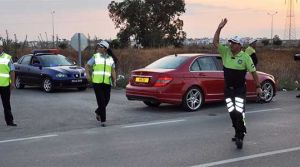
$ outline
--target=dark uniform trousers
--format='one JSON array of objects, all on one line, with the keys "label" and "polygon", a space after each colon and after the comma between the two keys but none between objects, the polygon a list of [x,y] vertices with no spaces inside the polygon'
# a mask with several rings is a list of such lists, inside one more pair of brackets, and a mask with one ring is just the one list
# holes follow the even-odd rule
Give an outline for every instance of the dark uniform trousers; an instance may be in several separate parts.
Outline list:
[{"label": "dark uniform trousers", "polygon": [[10,86],[6,86],[8,87],[0,87],[0,91],[2,103],[4,110],[4,114],[6,123],[8,124],[13,123],[13,116],[11,112],[10,99],[10,94],[11,96],[10,90]]},{"label": "dark uniform trousers", "polygon": [[105,84],[103,83],[99,84],[93,83],[93,86],[97,102],[98,106],[98,107],[95,111],[96,114],[100,115],[100,118],[101,122],[105,122],[106,120],[106,107],[108,104],[110,100],[111,85]]},{"label": "dark uniform trousers", "polygon": [[228,111],[230,115],[232,122],[232,126],[234,127],[235,131],[235,137],[243,140],[244,137],[246,133],[245,118],[245,103],[246,91],[246,87],[244,86],[236,88],[232,87],[226,87],[225,90],[225,99]]}]

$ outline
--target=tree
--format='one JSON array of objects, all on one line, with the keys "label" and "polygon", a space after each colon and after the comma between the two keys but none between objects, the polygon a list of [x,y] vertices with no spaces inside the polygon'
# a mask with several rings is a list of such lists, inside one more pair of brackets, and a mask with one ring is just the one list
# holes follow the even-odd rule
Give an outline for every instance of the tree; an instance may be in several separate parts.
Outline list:
[{"label": "tree", "polygon": [[182,29],[183,25],[183,21],[178,17],[185,12],[185,4],[184,0],[165,0],[161,1],[153,0],[125,0],[121,2],[112,1],[108,7],[109,11],[109,15],[114,23],[116,28],[120,30],[117,35],[122,45],[123,46],[129,44],[131,38],[133,38],[136,42],[144,47],[157,47],[169,45],[179,46],[186,37],[186,33]]},{"label": "tree", "polygon": [[63,39],[63,41],[59,41],[58,43],[58,47],[61,49],[63,49],[63,50],[68,48],[68,43],[66,39]]},{"label": "tree", "polygon": [[275,35],[273,39],[273,44],[279,46],[282,44],[282,41],[278,35]]},{"label": "tree", "polygon": [[265,38],[262,39],[262,43],[265,47],[266,46],[269,44],[269,39]]}]

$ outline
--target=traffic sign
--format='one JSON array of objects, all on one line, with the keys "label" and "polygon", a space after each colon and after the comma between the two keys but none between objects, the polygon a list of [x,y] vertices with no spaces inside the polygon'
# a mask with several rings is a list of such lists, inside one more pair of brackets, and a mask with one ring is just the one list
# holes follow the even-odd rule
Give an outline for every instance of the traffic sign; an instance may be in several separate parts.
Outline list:
[{"label": "traffic sign", "polygon": [[71,44],[72,48],[73,48],[77,51],[83,51],[88,45],[88,41],[84,34],[82,33],[75,33],[71,39]]},{"label": "traffic sign", "polygon": [[80,67],[81,65],[81,51],[83,51],[88,45],[88,41],[86,37],[85,37],[83,33],[75,33],[71,39],[71,44],[72,48],[74,48],[77,52],[78,50],[78,61]]}]

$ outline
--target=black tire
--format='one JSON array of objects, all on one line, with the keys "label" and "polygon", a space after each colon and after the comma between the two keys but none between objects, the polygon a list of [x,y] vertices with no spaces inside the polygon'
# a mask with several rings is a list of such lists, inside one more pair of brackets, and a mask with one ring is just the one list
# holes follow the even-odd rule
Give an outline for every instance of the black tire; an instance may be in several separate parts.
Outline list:
[{"label": "black tire", "polygon": [[87,89],[87,87],[78,87],[76,88],[80,91],[83,91]]},{"label": "black tire", "polygon": [[194,86],[190,88],[189,88],[183,97],[182,101],[182,105],[185,110],[193,112],[199,110],[202,105],[203,105],[204,101],[204,97],[203,93],[201,89],[195,86]]},{"label": "black tire", "polygon": [[19,76],[16,76],[15,83],[15,87],[18,89],[23,89],[25,86],[22,82]]},{"label": "black tire", "polygon": [[53,92],[54,88],[53,90],[53,85],[51,79],[49,78],[44,78],[44,79],[42,83],[42,89],[46,92],[48,93]]},{"label": "black tire", "polygon": [[154,107],[160,107],[158,106],[162,103],[159,102],[151,101],[143,101],[145,105],[146,103],[147,106]]},{"label": "black tire", "polygon": [[262,95],[260,96],[260,100],[266,103],[267,103],[271,102],[274,96],[274,91],[275,89],[273,83],[270,81],[264,81],[263,83],[262,81],[261,87],[262,91]]}]

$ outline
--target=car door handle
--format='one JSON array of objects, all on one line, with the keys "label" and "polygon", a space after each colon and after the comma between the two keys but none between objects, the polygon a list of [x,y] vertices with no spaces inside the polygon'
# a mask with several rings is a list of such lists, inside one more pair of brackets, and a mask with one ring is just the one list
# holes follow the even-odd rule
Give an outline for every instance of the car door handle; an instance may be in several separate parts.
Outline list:
[{"label": "car door handle", "polygon": [[200,74],[197,75],[201,77],[203,77],[207,75],[205,74],[200,73]]}]

